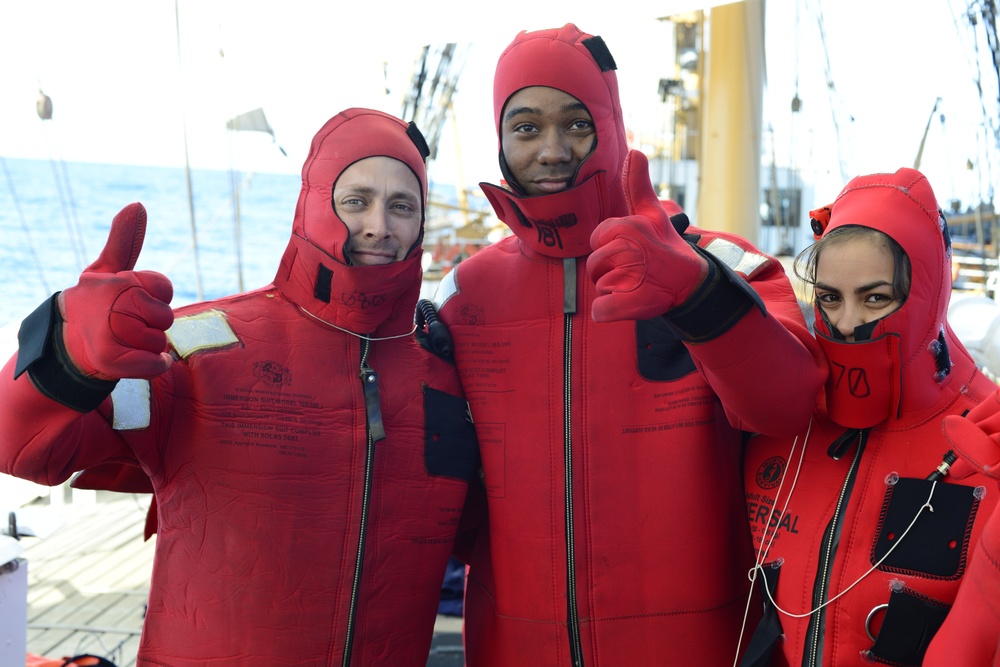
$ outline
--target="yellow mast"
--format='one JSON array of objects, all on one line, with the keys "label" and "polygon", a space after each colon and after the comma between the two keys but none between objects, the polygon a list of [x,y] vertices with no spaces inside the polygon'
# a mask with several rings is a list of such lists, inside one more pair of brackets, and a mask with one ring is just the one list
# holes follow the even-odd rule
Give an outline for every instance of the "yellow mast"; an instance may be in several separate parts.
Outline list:
[{"label": "yellow mast", "polygon": [[762,107],[764,75],[764,0],[744,0],[736,3],[712,7],[708,20],[708,44],[702,59],[705,69],[702,80],[702,110],[697,217],[699,227],[738,234],[755,243],[758,239],[759,216]]}]

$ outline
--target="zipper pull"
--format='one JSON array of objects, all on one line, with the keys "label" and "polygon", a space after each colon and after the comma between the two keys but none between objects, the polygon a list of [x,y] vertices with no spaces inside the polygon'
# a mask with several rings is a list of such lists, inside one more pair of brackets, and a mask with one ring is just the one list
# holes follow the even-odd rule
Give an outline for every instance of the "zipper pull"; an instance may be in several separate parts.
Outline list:
[{"label": "zipper pull", "polygon": [[571,315],[577,313],[577,263],[576,258],[564,258],[563,262],[564,272],[564,302],[563,309],[564,315]]},{"label": "zipper pull", "polygon": [[379,374],[369,367],[366,362],[362,362],[360,374],[364,392],[366,405],[366,413],[369,432],[373,443],[377,442],[385,438],[385,434],[380,405],[379,386]]},{"label": "zipper pull", "polygon": [[857,440],[860,435],[860,430],[852,429],[846,432],[831,443],[827,453],[833,460],[838,461],[848,452],[852,444]]}]

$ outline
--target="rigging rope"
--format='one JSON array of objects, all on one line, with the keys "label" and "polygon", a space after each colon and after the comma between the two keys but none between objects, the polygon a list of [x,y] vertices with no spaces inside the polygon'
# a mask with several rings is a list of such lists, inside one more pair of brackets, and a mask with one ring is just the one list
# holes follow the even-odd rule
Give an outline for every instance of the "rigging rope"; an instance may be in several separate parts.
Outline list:
[{"label": "rigging rope", "polygon": [[[995,89],[996,97],[993,101],[1000,106],[1000,44],[998,44],[997,27],[997,12],[995,0],[981,0],[982,23],[989,52],[989,60],[993,67],[993,73],[996,79],[997,88]],[[1000,151],[1000,126],[995,113],[984,119],[993,130],[994,148]],[[991,177],[987,182],[989,183],[988,194],[991,202],[994,196],[993,181]],[[996,113],[997,107],[993,107]]]},{"label": "rigging rope", "polygon": [[[76,267],[79,272],[88,264],[84,238],[70,182],[67,166],[60,154],[58,138],[55,126],[51,125],[46,137],[50,164],[53,174],[54,182],[68,233],[68,239],[76,259]],[[36,103],[36,110],[43,123],[52,119],[52,101],[42,90],[39,81],[39,97]]]},{"label": "rigging rope", "polygon": [[[237,287],[238,292],[244,292],[243,242],[242,236],[241,190],[243,186],[248,184],[253,175],[251,171],[241,185],[238,167],[239,160],[238,151],[238,142],[231,133],[227,131],[227,143],[228,175],[230,194],[228,203],[232,204],[233,224],[233,241],[235,250]],[[224,92],[228,103],[231,98],[225,53],[222,43],[221,25],[219,55],[222,65],[221,71],[223,72],[221,88]],[[242,117],[234,116],[227,124],[227,128],[239,132],[242,128]],[[262,107],[259,112],[263,120],[263,127],[269,128]],[[254,127],[262,132],[268,130]],[[271,132],[272,140],[275,138]]]},{"label": "rigging rope", "polygon": [[[233,202],[233,198],[227,198],[217,207],[207,224],[201,225],[198,231],[198,239],[206,235],[213,230],[222,219],[222,216],[230,212],[230,206]],[[191,241],[172,258],[165,266],[163,272],[169,275],[174,268],[178,266],[188,253],[197,247],[197,238]],[[242,181],[236,186],[237,190],[241,190],[249,185],[255,174],[251,172],[245,175]],[[241,282],[238,291],[240,292],[244,291]]]},{"label": "rigging rope", "polygon": [[[994,163],[1000,153],[1000,126],[997,119],[1000,114],[1000,49],[998,45],[996,25],[996,5],[994,0],[969,0],[961,12],[952,10],[954,25],[960,41],[967,45],[965,50],[968,67],[977,95],[981,120],[977,133],[977,147],[976,164],[979,169],[980,205],[993,202],[994,192],[993,179]],[[989,62],[991,69],[996,73],[997,87],[990,91],[989,80],[984,73],[984,60]],[[984,53],[982,39],[986,42],[989,54]]]},{"label": "rigging rope", "polygon": [[183,76],[183,64],[181,47],[179,6],[177,0],[175,0],[174,6],[179,78],[179,87],[181,99],[183,140],[185,159],[185,170],[187,187],[191,234],[195,269],[197,296],[199,301],[204,300],[204,296],[200,266],[200,255],[197,240],[197,231],[195,219],[195,210],[193,196],[193,190],[188,145],[186,117],[184,113]]},{"label": "rigging rope", "polygon": [[829,55],[829,50],[827,45],[821,3],[817,1],[815,11],[817,24],[824,60],[824,70],[828,93],[830,97],[832,122],[835,134],[841,180],[847,183],[848,175],[843,152],[840,148],[841,144],[840,127],[834,105],[837,95],[832,76]]},{"label": "rigging rope", "polygon": [[28,247],[33,263],[37,270],[42,285],[45,291],[46,296],[52,293],[46,280],[43,268],[34,246],[31,236],[30,230],[28,226],[15,190],[13,180],[8,169],[6,160],[0,155],[0,165],[2,167],[20,224],[28,242]]},{"label": "rigging rope", "polygon": [[[78,271],[82,271],[87,262],[78,218],[75,211],[75,205],[65,168],[65,163],[60,159],[53,158],[50,151],[49,163],[52,169],[54,182],[67,228],[68,238],[76,260],[76,267]],[[57,163],[62,163],[62,172],[61,174]]]}]

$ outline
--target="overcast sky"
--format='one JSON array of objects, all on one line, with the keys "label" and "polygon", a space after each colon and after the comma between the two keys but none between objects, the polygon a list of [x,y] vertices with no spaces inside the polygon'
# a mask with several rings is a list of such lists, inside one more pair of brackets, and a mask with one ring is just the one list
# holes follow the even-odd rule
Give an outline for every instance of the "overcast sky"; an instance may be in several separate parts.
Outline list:
[{"label": "overcast sky", "polygon": [[[298,173],[314,132],[332,115],[346,106],[368,106],[399,114],[421,45],[460,42],[467,57],[455,104],[457,119],[443,130],[441,153],[431,175],[452,182],[458,173],[468,184],[497,178],[491,94],[492,71],[498,54],[519,29],[554,27],[569,21],[604,37],[618,63],[626,121],[638,132],[654,131],[664,115],[657,95],[658,80],[674,74],[666,56],[666,26],[653,17],[709,3],[678,1],[617,3],[628,11],[580,10],[564,3],[480,5],[474,15],[467,2],[362,2],[178,0],[180,54],[174,0],[48,0],[3,0],[0,11],[0,156],[99,162],[183,166],[185,129],[191,166]],[[765,121],[777,129],[777,160],[828,175],[833,195],[842,183],[839,162],[844,159],[847,175],[911,166],[936,96],[948,122],[931,124],[923,165],[943,200],[945,189],[967,191],[969,184],[953,184],[956,164],[972,157],[978,104],[951,8],[961,0],[769,0],[767,29],[768,86]],[[225,132],[225,119],[263,106],[286,158],[268,135]],[[54,119],[41,122],[34,108],[39,88],[53,98]],[[804,104],[796,118],[788,109],[796,89]],[[820,33],[816,10],[822,13],[824,31]]]}]

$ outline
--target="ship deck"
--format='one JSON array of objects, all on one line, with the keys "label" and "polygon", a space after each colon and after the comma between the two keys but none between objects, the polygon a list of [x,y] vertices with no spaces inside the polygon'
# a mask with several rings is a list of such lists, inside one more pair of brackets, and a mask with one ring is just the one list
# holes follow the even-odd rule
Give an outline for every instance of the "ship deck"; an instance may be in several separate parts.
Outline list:
[{"label": "ship deck", "polygon": [[[54,659],[87,653],[107,658],[119,667],[134,667],[148,594],[155,536],[148,542],[143,540],[143,529],[150,496],[98,492],[92,496],[82,496],[64,504],[50,504],[48,499],[40,499],[19,509],[23,523],[49,528],[54,524],[62,524],[59,528],[41,537],[25,536],[20,538],[24,551],[21,555],[28,569],[27,653]],[[427,666],[432,667],[461,667],[464,662],[461,646],[461,619],[439,615]]]}]

